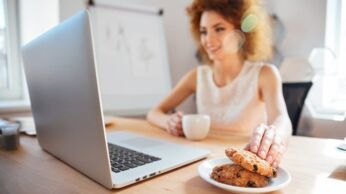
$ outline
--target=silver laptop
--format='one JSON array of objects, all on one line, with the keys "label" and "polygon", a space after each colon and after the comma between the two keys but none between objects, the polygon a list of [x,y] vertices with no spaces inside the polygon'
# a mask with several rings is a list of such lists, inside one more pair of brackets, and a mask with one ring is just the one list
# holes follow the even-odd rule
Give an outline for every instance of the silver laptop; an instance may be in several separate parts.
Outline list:
[{"label": "silver laptop", "polygon": [[92,43],[92,36],[89,15],[87,11],[82,11],[34,40],[23,47],[22,52],[34,120],[37,130],[37,135],[40,146],[45,150],[81,172],[87,176],[108,188],[119,188],[146,179],[206,157],[210,151],[202,149],[175,144],[122,131],[105,134],[104,124],[96,68]]}]

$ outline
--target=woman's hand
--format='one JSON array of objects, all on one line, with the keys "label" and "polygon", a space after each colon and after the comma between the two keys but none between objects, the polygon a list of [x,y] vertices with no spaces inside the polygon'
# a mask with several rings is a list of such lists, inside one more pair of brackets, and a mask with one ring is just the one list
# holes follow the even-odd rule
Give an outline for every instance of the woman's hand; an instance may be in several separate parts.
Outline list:
[{"label": "woman's hand", "polygon": [[257,127],[254,131],[249,143],[245,149],[246,149],[258,155],[260,158],[264,159],[269,162],[272,166],[276,168],[279,164],[285,149],[285,145],[280,135],[276,132],[276,128],[273,126],[269,126],[262,124],[261,125]]},{"label": "woman's hand", "polygon": [[179,111],[171,115],[170,116],[167,122],[167,125],[166,130],[171,134],[175,136],[181,136],[183,137],[184,135],[182,127],[182,122],[183,112]]}]

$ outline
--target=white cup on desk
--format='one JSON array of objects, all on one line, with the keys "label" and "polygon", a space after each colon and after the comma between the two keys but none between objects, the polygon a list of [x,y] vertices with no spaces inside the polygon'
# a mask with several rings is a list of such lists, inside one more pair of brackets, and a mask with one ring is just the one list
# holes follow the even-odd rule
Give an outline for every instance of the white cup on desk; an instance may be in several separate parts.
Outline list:
[{"label": "white cup on desk", "polygon": [[183,131],[187,139],[192,140],[201,140],[207,137],[208,133],[210,129],[210,116],[206,115],[192,114],[188,115],[184,115],[182,121],[182,123]]}]

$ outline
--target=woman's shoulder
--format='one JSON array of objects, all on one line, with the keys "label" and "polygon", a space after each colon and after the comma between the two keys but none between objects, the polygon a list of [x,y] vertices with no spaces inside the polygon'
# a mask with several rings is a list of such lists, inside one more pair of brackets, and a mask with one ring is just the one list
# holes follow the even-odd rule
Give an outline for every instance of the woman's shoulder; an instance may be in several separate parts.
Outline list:
[{"label": "woman's shoulder", "polygon": [[185,81],[187,81],[194,80],[197,76],[198,67],[195,67],[189,70],[189,71],[184,74],[184,75],[181,79]]},{"label": "woman's shoulder", "polygon": [[197,68],[197,72],[198,76],[205,76],[212,71],[211,66],[209,65],[199,65]]},{"label": "woman's shoulder", "polygon": [[196,67],[195,67],[187,72],[185,75],[182,79],[183,79],[185,83],[188,83],[189,87],[192,88],[196,88],[197,80],[201,80],[202,79],[207,78],[208,72],[212,71],[209,65],[200,65]]},{"label": "woman's shoulder", "polygon": [[272,64],[266,62],[258,61],[245,61],[245,65],[246,63],[248,67],[257,68],[259,71],[261,77],[270,76],[278,73],[279,72],[276,66]]},{"label": "woman's shoulder", "polygon": [[262,66],[260,72],[260,76],[263,77],[280,77],[279,71],[278,69],[275,65],[268,63],[262,63]]},{"label": "woman's shoulder", "polygon": [[265,68],[269,66],[269,68],[275,68],[277,67],[273,64],[267,62],[259,61],[255,61],[247,60],[243,63],[246,64],[247,64],[251,66],[261,67],[259,68],[265,67]]},{"label": "woman's shoulder", "polygon": [[186,73],[184,77],[188,79],[193,79],[197,78],[198,74],[204,73],[203,74],[211,70],[211,69],[209,65],[198,65],[198,66],[191,69]]},{"label": "woman's shoulder", "polygon": [[278,69],[275,65],[267,63],[262,63],[262,66],[260,70],[259,77],[259,83],[260,85],[275,84],[281,83],[281,77]]}]

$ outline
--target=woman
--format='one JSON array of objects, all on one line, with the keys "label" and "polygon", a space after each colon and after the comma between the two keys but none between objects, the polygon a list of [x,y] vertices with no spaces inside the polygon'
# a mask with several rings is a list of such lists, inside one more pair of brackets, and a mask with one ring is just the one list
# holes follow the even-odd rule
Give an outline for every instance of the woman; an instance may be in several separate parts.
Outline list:
[{"label": "woman", "polygon": [[182,119],[183,113],[179,111],[173,114],[168,114],[191,94],[196,94],[198,114],[209,114],[212,121],[212,130],[217,130],[237,135],[247,135],[251,136],[249,143],[246,148],[266,160],[276,168],[279,164],[288,139],[291,134],[291,125],[282,94],[281,80],[277,69],[272,65],[261,62],[270,58],[271,48],[270,35],[268,25],[268,19],[260,7],[259,2],[255,0],[195,0],[187,10],[190,17],[192,34],[196,40],[202,60],[207,64],[196,68],[187,73],[179,82],[168,96],[156,107],[148,113],[147,118],[150,122],[166,130],[173,135],[184,136],[182,129]]}]

